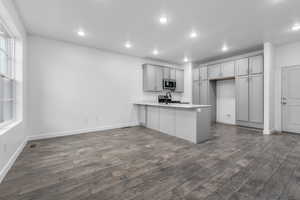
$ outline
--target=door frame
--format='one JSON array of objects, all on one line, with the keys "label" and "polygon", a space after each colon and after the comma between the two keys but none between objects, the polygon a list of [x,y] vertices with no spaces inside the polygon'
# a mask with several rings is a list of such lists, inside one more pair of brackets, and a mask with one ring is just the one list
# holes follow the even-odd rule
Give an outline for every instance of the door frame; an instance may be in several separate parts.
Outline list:
[{"label": "door frame", "polygon": [[[285,130],[284,119],[283,114],[284,116],[283,104],[281,103],[283,95],[284,86],[283,77],[285,70],[292,68],[300,68],[300,65],[293,65],[289,66],[285,66],[280,68],[280,80],[281,78],[280,82],[281,86],[280,95],[280,110],[281,114],[280,112],[281,122],[281,130],[282,132],[291,133],[295,133],[287,130]],[[294,134],[298,134],[300,133],[296,133]]]}]

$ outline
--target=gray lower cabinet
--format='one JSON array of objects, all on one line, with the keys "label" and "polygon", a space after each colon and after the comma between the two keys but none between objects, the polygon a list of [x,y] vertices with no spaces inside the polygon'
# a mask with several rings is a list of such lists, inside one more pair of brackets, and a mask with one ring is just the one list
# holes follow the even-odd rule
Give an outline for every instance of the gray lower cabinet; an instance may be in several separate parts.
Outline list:
[{"label": "gray lower cabinet", "polygon": [[193,81],[193,87],[192,102],[194,104],[200,104],[200,81]]},{"label": "gray lower cabinet", "polygon": [[198,82],[200,83],[199,89],[200,88],[199,96],[200,96],[199,100],[199,104],[202,105],[207,105],[208,103],[208,81],[202,81]]},{"label": "gray lower cabinet", "polygon": [[143,66],[143,90],[145,91],[156,92],[161,91],[163,90],[162,86],[163,74],[163,68],[158,66],[146,64],[144,65]]},{"label": "gray lower cabinet", "polygon": [[249,121],[255,123],[263,123],[263,109],[264,97],[263,86],[264,82],[263,78],[263,74],[259,74],[257,75],[253,75],[249,77]]},{"label": "gray lower cabinet", "polygon": [[248,122],[249,120],[249,80],[248,76],[242,76],[236,78],[236,97],[237,103],[236,101],[237,111],[236,115],[237,113],[236,119],[239,121],[243,121]]},{"label": "gray lower cabinet", "polygon": [[184,92],[184,70],[176,69],[175,78],[176,76],[176,87],[175,92]]},{"label": "gray lower cabinet", "polygon": [[256,74],[258,75],[242,76],[236,78],[236,91],[237,103],[236,101],[237,109],[237,118],[238,124],[258,128],[262,128],[263,120],[263,115],[264,111],[263,110],[264,102],[263,85],[264,83],[263,78],[263,74]]}]

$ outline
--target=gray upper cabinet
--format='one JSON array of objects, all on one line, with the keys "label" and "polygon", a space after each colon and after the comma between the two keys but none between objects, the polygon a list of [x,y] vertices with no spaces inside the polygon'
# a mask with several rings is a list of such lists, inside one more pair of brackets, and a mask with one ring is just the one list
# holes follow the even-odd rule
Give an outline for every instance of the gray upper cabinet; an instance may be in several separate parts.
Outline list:
[{"label": "gray upper cabinet", "polygon": [[199,69],[199,75],[200,79],[198,79],[202,81],[207,80],[207,67],[202,67],[200,68]]},{"label": "gray upper cabinet", "polygon": [[170,68],[170,79],[176,80],[176,69],[172,68]]},{"label": "gray upper cabinet", "polygon": [[259,75],[254,75],[249,77],[249,121],[255,123],[263,123],[263,106],[264,100],[263,102],[264,97],[263,88],[263,74],[257,74]]},{"label": "gray upper cabinet", "polygon": [[236,74],[237,76],[241,76],[248,75],[249,71],[249,59],[247,58],[242,58],[244,59],[240,59],[236,61]]},{"label": "gray upper cabinet", "polygon": [[258,74],[263,73],[263,56],[261,55],[257,55],[259,56],[250,57],[249,60],[249,74]]},{"label": "gray upper cabinet", "polygon": [[217,65],[212,65],[208,66],[208,73],[207,71],[208,75],[208,78],[211,79],[219,79],[221,76],[221,65],[219,64],[215,64]]},{"label": "gray upper cabinet", "polygon": [[150,64],[143,64],[143,90],[147,92],[159,92],[163,91],[163,79],[172,79],[176,81],[176,88],[175,92],[184,92],[184,70],[180,69],[173,68]]},{"label": "gray upper cabinet", "polygon": [[170,68],[166,67],[164,67],[163,70],[163,79],[170,79]]},{"label": "gray upper cabinet", "polygon": [[163,69],[163,79],[174,79],[175,81],[176,77],[176,70],[173,68],[166,67],[162,67]]},{"label": "gray upper cabinet", "polygon": [[236,96],[237,100],[236,104],[237,108],[237,120],[239,121],[243,121],[248,122],[249,120],[249,83],[248,76],[242,76],[236,78],[236,92],[237,92]]},{"label": "gray upper cabinet", "polygon": [[175,92],[184,92],[184,70],[176,69],[176,87]]},{"label": "gray upper cabinet", "polygon": [[158,66],[148,64],[144,64],[143,67],[143,90],[146,91],[156,92],[157,91],[162,91],[163,70],[163,68]]},{"label": "gray upper cabinet", "polygon": [[200,89],[199,96],[200,96],[199,100],[199,104],[203,105],[207,105],[208,103],[208,81],[201,81],[199,82],[200,84]]},{"label": "gray upper cabinet", "polygon": [[233,77],[235,76],[235,64],[232,60],[231,62],[226,62],[221,64],[221,76],[222,78]]},{"label": "gray upper cabinet", "polygon": [[193,74],[193,81],[198,81],[200,76],[199,73],[200,69],[198,67],[196,68],[195,68],[192,70]]},{"label": "gray upper cabinet", "polygon": [[193,91],[192,100],[193,102],[191,103],[196,104],[200,104],[200,82],[198,81],[193,81]]}]

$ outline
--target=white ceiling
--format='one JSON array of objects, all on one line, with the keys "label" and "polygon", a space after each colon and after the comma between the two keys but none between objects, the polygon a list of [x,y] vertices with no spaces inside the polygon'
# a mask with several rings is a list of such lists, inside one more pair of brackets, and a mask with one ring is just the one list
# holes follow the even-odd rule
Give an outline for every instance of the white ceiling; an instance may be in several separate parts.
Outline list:
[{"label": "white ceiling", "polygon": [[[293,23],[300,22],[300,0],[14,0],[29,33],[103,49],[141,57],[151,57],[181,64],[185,55],[195,61],[222,55],[221,49],[224,42],[229,46],[229,53],[241,50],[255,48],[266,40],[278,44],[300,40],[300,32],[290,32],[289,30]],[[167,25],[159,24],[158,19],[161,14],[166,14],[170,21]],[[198,30],[199,38],[191,39],[187,36],[191,30]],[[78,37],[76,31],[81,28],[88,34],[83,38]],[[133,45],[131,49],[124,48],[124,44],[129,39]],[[153,57],[152,52],[155,47],[160,51],[159,55]]]}]

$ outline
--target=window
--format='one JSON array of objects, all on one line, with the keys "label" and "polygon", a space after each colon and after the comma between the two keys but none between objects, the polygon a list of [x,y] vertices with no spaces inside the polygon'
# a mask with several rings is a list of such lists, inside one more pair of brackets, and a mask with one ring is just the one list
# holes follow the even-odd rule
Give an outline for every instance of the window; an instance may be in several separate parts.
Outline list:
[{"label": "window", "polygon": [[15,106],[16,102],[15,86],[16,84],[14,66],[15,66],[14,47],[14,39],[4,27],[4,26],[0,24],[0,127],[7,125],[15,119]]}]

